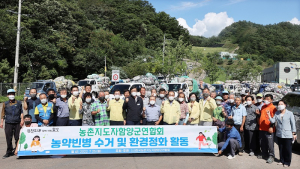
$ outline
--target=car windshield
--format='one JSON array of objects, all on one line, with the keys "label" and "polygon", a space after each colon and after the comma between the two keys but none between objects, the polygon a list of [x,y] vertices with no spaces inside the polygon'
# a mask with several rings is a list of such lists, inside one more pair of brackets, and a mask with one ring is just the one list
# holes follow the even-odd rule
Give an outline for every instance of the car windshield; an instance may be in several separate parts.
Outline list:
[{"label": "car windshield", "polygon": [[231,85],[230,84],[229,89],[234,89],[233,85]]},{"label": "car windshield", "polygon": [[33,88],[37,89],[37,91],[41,90],[43,88],[44,84],[45,83],[32,83],[31,88],[30,86],[31,90]]},{"label": "car windshield", "polygon": [[181,88],[181,84],[168,84],[169,88],[169,91],[177,91]]},{"label": "car windshield", "polygon": [[157,77],[157,79],[162,80],[165,78],[163,77]]},{"label": "car windshield", "polygon": [[216,90],[221,90],[221,86],[219,85],[211,85],[214,86]]},{"label": "car windshield", "polygon": [[120,93],[123,94],[124,94],[124,90],[127,90],[125,89],[129,90],[130,85],[117,85],[113,86],[113,87],[110,92],[110,94],[114,94],[114,91],[118,89],[119,91],[120,89]]},{"label": "car windshield", "polygon": [[88,82],[88,81],[79,81],[78,84],[78,86],[84,86],[89,83]]}]

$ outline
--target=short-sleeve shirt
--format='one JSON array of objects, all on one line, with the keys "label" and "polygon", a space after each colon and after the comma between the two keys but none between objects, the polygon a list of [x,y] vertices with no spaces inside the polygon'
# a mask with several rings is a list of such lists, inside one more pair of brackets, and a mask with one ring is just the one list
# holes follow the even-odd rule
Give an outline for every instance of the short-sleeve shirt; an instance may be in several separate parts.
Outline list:
[{"label": "short-sleeve shirt", "polygon": [[256,114],[256,110],[259,109],[258,107],[252,104],[249,108],[249,106],[246,106],[247,115],[245,123],[245,129],[248,130],[255,131],[253,130],[258,130],[257,117],[259,116]]},{"label": "short-sleeve shirt", "polygon": [[69,112],[68,100],[64,101],[63,100],[62,98],[58,98],[56,101],[56,104],[55,105],[57,109],[57,117],[69,117],[70,113]]},{"label": "short-sleeve shirt", "polygon": [[232,115],[234,122],[235,125],[241,125],[242,123],[243,117],[246,116],[247,116],[246,108],[241,104],[238,107],[234,106],[232,108]]},{"label": "short-sleeve shirt", "polygon": [[160,116],[161,116],[160,108],[161,110],[160,106],[156,105],[148,105],[147,104],[145,113],[147,117],[147,121],[149,122],[154,121],[158,121]]},{"label": "short-sleeve shirt", "polygon": [[101,103],[100,101],[94,101],[96,102],[92,103],[91,107],[91,111],[98,111],[99,108],[100,110],[100,112],[95,115],[95,126],[108,126],[110,125],[106,110],[107,104],[106,102]]}]

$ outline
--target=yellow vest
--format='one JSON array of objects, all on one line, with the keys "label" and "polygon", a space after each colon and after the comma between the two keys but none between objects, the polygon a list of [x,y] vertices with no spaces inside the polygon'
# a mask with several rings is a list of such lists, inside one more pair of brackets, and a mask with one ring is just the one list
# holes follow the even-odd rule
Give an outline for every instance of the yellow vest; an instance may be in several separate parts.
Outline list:
[{"label": "yellow vest", "polygon": [[122,99],[120,99],[117,101],[114,99],[110,101],[109,104],[108,108],[105,110],[110,111],[110,120],[115,121],[124,121],[125,115],[123,109],[124,100]]}]

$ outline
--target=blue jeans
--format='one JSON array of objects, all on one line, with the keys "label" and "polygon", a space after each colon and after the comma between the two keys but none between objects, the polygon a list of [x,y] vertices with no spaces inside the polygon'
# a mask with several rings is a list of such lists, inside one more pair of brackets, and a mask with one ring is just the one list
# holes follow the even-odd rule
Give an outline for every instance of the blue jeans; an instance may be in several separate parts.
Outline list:
[{"label": "blue jeans", "polygon": [[79,120],[69,120],[69,126],[82,126],[82,120],[81,119]]},{"label": "blue jeans", "polygon": [[140,125],[140,121],[126,121],[126,125]]},{"label": "blue jeans", "polygon": [[180,119],[178,123],[178,125],[183,125],[185,120],[186,119]]}]

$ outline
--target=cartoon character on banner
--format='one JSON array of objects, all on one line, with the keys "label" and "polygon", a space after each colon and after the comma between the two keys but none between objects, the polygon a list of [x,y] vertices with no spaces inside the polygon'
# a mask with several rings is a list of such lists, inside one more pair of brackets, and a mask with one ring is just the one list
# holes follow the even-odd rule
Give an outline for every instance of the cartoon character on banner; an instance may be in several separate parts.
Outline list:
[{"label": "cartoon character on banner", "polygon": [[31,149],[32,153],[35,152],[36,153],[37,151],[41,151],[39,152],[43,151],[43,147],[42,149],[40,141],[40,136],[36,135],[33,139],[33,141],[31,143]]},{"label": "cartoon character on banner", "polygon": [[207,141],[205,135],[201,132],[199,132],[199,136],[195,139],[198,140],[199,140],[199,151],[201,149],[201,145],[206,146],[208,146],[208,143],[205,143],[204,140]]}]

